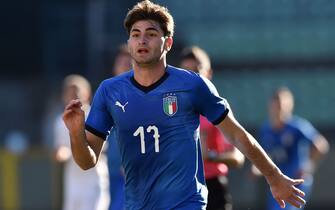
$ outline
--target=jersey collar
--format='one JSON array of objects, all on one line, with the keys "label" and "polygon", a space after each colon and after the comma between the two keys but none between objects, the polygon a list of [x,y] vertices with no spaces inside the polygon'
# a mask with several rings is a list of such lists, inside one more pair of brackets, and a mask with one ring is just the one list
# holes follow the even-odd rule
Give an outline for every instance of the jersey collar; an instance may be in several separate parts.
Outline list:
[{"label": "jersey collar", "polygon": [[151,92],[149,91],[153,90],[161,84],[168,78],[169,74],[167,71],[167,67],[165,71],[165,72],[161,78],[157,81],[149,86],[144,86],[140,84],[135,80],[134,76],[135,75],[131,76],[130,80],[133,85],[142,91],[146,93]]}]

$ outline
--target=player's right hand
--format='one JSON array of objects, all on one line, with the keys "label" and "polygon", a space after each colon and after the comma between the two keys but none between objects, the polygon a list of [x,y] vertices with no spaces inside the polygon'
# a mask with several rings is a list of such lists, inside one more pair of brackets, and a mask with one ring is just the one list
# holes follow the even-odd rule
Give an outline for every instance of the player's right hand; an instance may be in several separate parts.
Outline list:
[{"label": "player's right hand", "polygon": [[84,111],[81,108],[82,104],[79,99],[74,99],[76,100],[71,100],[69,104],[65,107],[63,114],[63,120],[70,133],[76,133],[84,129],[85,115]]}]

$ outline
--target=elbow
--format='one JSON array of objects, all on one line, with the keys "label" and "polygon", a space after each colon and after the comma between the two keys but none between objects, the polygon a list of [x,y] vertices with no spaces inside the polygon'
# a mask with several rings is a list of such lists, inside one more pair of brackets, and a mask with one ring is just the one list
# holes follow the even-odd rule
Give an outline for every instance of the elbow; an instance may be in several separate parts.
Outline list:
[{"label": "elbow", "polygon": [[96,166],[97,160],[96,156],[92,153],[88,155],[76,154],[78,153],[73,153],[73,158],[77,165],[83,170],[88,170]]},{"label": "elbow", "polygon": [[317,154],[319,154],[314,156],[319,156],[321,157],[326,155],[329,151],[329,144],[327,140],[321,135],[315,140],[315,144],[313,148],[312,146],[312,154],[313,152]]},{"label": "elbow", "polygon": [[236,165],[237,168],[241,168],[244,164],[245,160],[245,158],[242,154],[242,157],[241,157],[237,160]]},{"label": "elbow", "polygon": [[245,160],[245,158],[243,154],[238,151],[238,153],[239,153],[235,159],[234,164],[233,162],[233,167],[237,168],[241,168],[244,164]]},{"label": "elbow", "polygon": [[227,167],[236,168],[241,168],[243,165],[243,163],[239,162],[241,161],[235,160],[233,161],[229,162],[231,163],[227,163],[225,164],[229,166]]},{"label": "elbow", "polygon": [[96,166],[95,165],[94,163],[88,163],[76,161],[77,165],[83,170],[85,170],[85,171],[90,169]]},{"label": "elbow", "polygon": [[85,171],[90,169],[94,167],[94,164],[93,166],[91,165],[86,165],[84,166],[80,166],[81,169]]},{"label": "elbow", "polygon": [[323,148],[321,150],[324,156],[325,155],[329,152],[330,147],[328,141],[324,138],[322,139],[324,139],[321,147]]}]

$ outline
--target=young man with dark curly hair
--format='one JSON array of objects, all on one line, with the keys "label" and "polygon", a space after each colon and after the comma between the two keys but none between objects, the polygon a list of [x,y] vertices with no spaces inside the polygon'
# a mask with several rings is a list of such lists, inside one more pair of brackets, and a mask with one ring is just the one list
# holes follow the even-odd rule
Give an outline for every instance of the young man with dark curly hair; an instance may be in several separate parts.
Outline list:
[{"label": "young man with dark curly hair", "polygon": [[162,210],[173,209],[198,210],[206,208],[207,190],[204,180],[201,150],[198,146],[199,136],[199,118],[200,114],[224,131],[238,149],[253,162],[265,177],[271,188],[273,195],[282,207],[287,201],[297,206],[303,205],[304,201],[302,197],[305,194],[294,186],[304,181],[299,179],[295,180],[285,176],[266,154],[256,141],[238,122],[234,117],[231,109],[225,99],[219,96],[213,84],[196,73],[167,65],[166,56],[173,45],[174,20],[166,8],[146,0],[135,5],[128,13],[125,19],[125,26],[129,34],[128,48],[133,60],[133,69],[126,73],[102,82],[95,94],[92,106],[86,124],[80,100],[72,100],[64,110],[63,118],[70,135],[73,155],[78,165],[85,170],[95,166],[98,160],[101,149],[111,127],[115,130],[125,173],[126,209],[149,209]]}]

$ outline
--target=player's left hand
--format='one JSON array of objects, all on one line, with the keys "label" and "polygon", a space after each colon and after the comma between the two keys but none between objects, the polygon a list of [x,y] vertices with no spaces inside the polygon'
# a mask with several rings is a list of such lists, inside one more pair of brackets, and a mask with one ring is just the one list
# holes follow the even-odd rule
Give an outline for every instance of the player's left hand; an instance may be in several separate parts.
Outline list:
[{"label": "player's left hand", "polygon": [[301,208],[306,202],[303,198],[306,194],[295,186],[298,185],[304,182],[304,180],[302,179],[292,179],[283,174],[282,174],[277,177],[273,179],[270,181],[268,180],[270,185],[271,191],[273,196],[280,206],[281,208],[285,208],[286,202],[298,208]]}]

